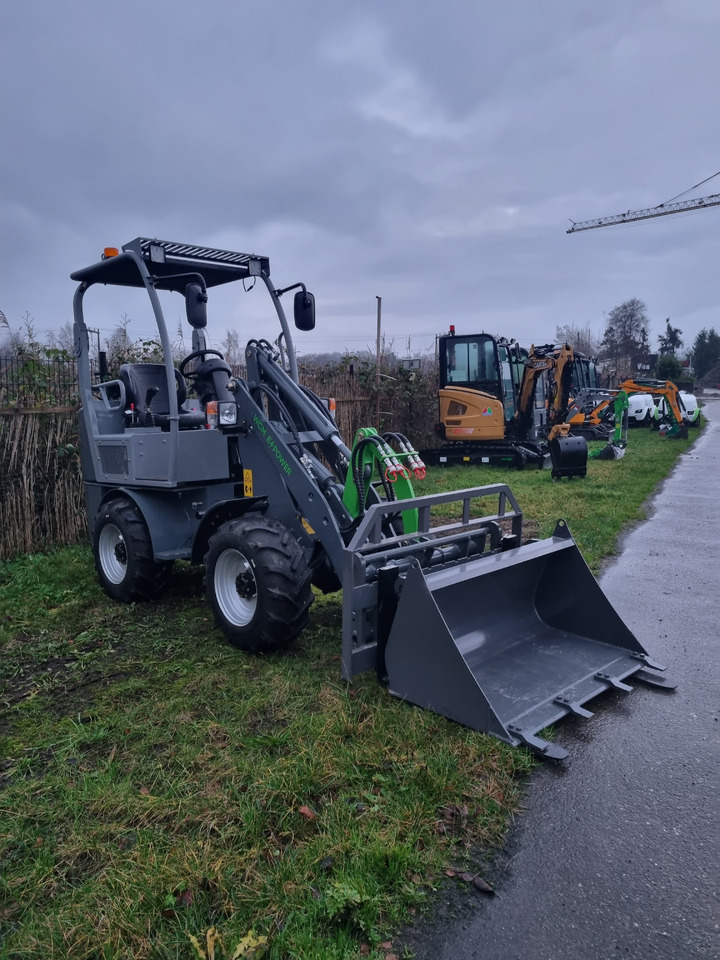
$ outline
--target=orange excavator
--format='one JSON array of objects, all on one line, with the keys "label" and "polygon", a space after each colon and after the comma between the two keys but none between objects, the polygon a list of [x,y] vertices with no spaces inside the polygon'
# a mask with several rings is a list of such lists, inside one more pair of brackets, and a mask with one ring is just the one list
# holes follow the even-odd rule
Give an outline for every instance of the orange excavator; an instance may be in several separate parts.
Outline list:
[{"label": "orange excavator", "polygon": [[680,392],[676,385],[671,381],[629,378],[622,382],[616,390],[607,390],[605,396],[599,397],[591,392],[585,396],[581,393],[569,407],[566,419],[571,430],[583,430],[600,426],[605,422],[606,416],[615,397],[619,392],[623,392],[628,396],[641,393],[664,399],[667,412],[667,427],[662,431],[665,436],[676,438],[687,438],[689,419],[688,419]]}]

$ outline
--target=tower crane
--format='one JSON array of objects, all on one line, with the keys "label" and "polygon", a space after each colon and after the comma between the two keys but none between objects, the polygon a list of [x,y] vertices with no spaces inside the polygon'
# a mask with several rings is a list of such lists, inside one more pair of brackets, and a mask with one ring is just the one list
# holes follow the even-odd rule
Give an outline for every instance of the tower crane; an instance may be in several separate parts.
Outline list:
[{"label": "tower crane", "polygon": [[569,234],[583,230],[587,230],[621,223],[625,223],[669,215],[671,214],[720,205],[720,194],[716,194],[699,198],[661,204],[655,207],[631,211],[621,214],[593,219],[581,222],[571,221],[572,225],[566,232]]}]

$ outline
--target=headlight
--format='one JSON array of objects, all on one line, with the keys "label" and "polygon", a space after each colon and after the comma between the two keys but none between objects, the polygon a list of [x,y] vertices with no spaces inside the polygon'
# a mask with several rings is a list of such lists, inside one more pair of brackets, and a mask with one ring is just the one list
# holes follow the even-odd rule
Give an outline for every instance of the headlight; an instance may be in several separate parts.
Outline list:
[{"label": "headlight", "polygon": [[237,422],[237,405],[233,402],[220,402],[218,412],[220,425],[225,426],[235,425]]}]

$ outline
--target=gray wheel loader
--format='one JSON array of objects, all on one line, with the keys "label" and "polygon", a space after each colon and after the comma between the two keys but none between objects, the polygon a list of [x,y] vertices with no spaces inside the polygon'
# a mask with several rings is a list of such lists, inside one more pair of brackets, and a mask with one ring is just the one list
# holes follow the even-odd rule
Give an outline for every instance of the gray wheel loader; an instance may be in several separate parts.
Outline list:
[{"label": "gray wheel loader", "polygon": [[[505,484],[416,497],[411,479],[424,477],[424,464],[406,436],[362,428],[349,448],[340,436],[328,403],[300,384],[293,340],[281,299],[292,290],[295,327],[309,332],[315,325],[314,298],[302,283],[276,289],[266,257],[139,237],[119,249],[107,248],[100,261],[75,272],[74,339],[79,364],[81,460],[95,564],[102,586],[113,599],[128,602],[150,599],[166,586],[176,559],[205,564],[208,601],[230,644],[249,651],[278,650],[293,641],[306,626],[315,589],[343,592],[342,675],[346,679],[373,668],[392,694],[547,757],[561,760],[566,751],[537,733],[565,715],[591,716],[584,703],[608,689],[630,690],[628,679],[672,689],[602,593],[562,520],[548,540],[524,541],[520,507]],[[164,361],[123,364],[114,380],[92,381],[83,303],[87,289],[96,284],[145,288]],[[205,336],[209,290],[232,281],[247,281],[269,295],[281,327],[277,343],[250,339],[245,350],[246,376],[236,378],[220,352],[209,347]],[[182,296],[192,336],[190,353],[175,367],[160,294]]]}]

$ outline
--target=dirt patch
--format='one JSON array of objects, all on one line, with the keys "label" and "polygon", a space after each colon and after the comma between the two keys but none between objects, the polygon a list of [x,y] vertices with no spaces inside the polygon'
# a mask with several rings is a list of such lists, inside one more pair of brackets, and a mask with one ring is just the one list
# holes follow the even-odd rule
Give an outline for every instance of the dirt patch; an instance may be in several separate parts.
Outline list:
[{"label": "dirt patch", "polygon": [[395,949],[398,955],[411,955],[417,960],[430,960],[441,955],[448,938],[457,936],[457,931],[487,909],[495,897],[501,897],[514,859],[520,848],[520,830],[516,824],[510,831],[502,847],[494,850],[483,848],[474,849],[468,858],[448,868],[456,875],[441,877],[424,910],[418,914],[416,922],[403,927],[393,939]]}]

